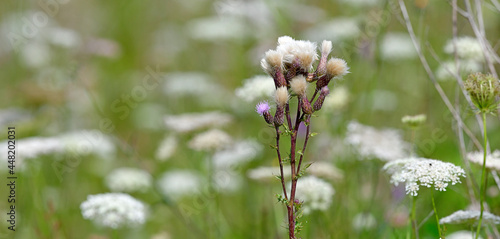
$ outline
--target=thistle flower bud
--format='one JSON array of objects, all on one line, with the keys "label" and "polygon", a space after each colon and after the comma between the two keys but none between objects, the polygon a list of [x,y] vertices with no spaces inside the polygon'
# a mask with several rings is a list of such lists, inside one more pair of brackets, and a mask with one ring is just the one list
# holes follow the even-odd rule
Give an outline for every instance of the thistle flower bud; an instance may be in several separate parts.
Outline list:
[{"label": "thistle flower bud", "polygon": [[274,120],[274,124],[275,126],[279,126],[283,125],[284,121],[284,107],[278,105],[275,113]]},{"label": "thistle flower bud", "polygon": [[304,96],[306,95],[307,83],[306,79],[304,76],[300,75],[295,77],[290,81],[290,85],[293,92],[294,93],[300,96]]},{"label": "thistle flower bud", "polygon": [[283,86],[276,89],[275,94],[275,101],[277,105],[277,106],[284,107],[288,101],[289,97],[289,95],[287,87]]},{"label": "thistle flower bud", "polygon": [[339,58],[332,58],[327,62],[326,67],[326,74],[320,78],[317,82],[317,88],[320,89],[328,85],[331,79],[335,77],[341,77],[348,73],[349,73],[349,68],[344,60]]},{"label": "thistle flower bud", "polygon": [[270,50],[265,53],[265,57],[261,60],[261,65],[265,72],[272,76],[274,80],[276,88],[277,87],[286,86],[286,82],[285,78],[283,74],[284,65],[283,64],[283,55],[281,52],[274,50]]},{"label": "thistle flower bud", "polygon": [[411,128],[415,129],[419,127],[425,123],[426,121],[426,115],[424,114],[418,114],[420,115],[410,116],[407,115],[402,118],[402,123],[406,125]]},{"label": "thistle flower bud", "polygon": [[297,59],[295,60],[294,60],[288,69],[286,73],[286,74],[285,78],[287,82],[291,80],[293,78],[301,72],[298,72],[300,67],[300,64]]},{"label": "thistle flower bud", "polygon": [[320,61],[317,68],[316,75],[321,76],[325,74],[326,74],[326,65],[328,56],[330,53],[332,49],[332,43],[333,42],[324,40],[322,43],[322,49]]},{"label": "thistle flower bud", "polygon": [[263,116],[265,120],[268,124],[272,124],[273,123],[273,119],[269,111],[270,109],[270,107],[267,101],[262,101],[256,105],[256,112]]},{"label": "thistle flower bud", "polygon": [[345,60],[338,58],[332,58],[327,62],[326,69],[326,74],[327,74],[333,77],[339,77],[343,76],[348,73],[349,73],[349,68],[346,63]]},{"label": "thistle flower bud", "polygon": [[489,74],[487,75],[480,73],[475,73],[470,75],[464,83],[464,86],[470,96],[472,101],[479,111],[483,113],[489,113],[494,112],[497,108],[500,102],[495,98],[500,95],[500,85],[499,81]]},{"label": "thistle flower bud", "polygon": [[302,110],[305,114],[312,114],[313,112],[313,108],[312,108],[310,103],[305,95],[303,96],[299,96],[301,102],[301,106]]},{"label": "thistle flower bud", "polygon": [[313,106],[314,111],[319,111],[322,107],[323,104],[326,97],[330,92],[327,86],[324,86],[321,90],[320,94],[318,98],[315,102]]}]

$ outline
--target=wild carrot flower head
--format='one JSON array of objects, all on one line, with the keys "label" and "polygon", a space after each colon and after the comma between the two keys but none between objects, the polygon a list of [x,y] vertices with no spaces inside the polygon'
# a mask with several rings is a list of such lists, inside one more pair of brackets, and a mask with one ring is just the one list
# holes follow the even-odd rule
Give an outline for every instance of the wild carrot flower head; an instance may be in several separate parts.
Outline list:
[{"label": "wild carrot flower head", "polygon": [[303,213],[308,214],[313,210],[317,210],[324,211],[328,209],[332,201],[332,197],[335,191],[331,185],[325,181],[316,177],[312,176],[308,176],[300,179],[297,183],[297,188],[296,197],[298,200],[303,202]]},{"label": "wild carrot flower head", "polygon": [[86,200],[80,206],[84,218],[87,219],[93,220],[96,224],[112,228],[118,228],[126,226],[135,226],[144,224],[146,217],[146,205],[127,194],[119,193],[104,193],[106,194],[89,195]]},{"label": "wild carrot flower head", "polygon": [[[476,210],[460,210],[455,212],[448,216],[441,218],[439,221],[440,224],[462,224],[466,223],[471,225],[476,224],[478,220],[480,215],[480,211]],[[494,224],[500,224],[500,217],[492,214],[488,212],[484,212],[483,219],[486,222]]]},{"label": "wild carrot flower head", "polygon": [[[434,186],[435,189],[441,191],[445,191],[450,182],[453,185],[460,182],[460,176],[465,177],[465,172],[461,167],[453,165],[453,164],[437,160],[420,158],[420,159],[410,160],[403,165],[400,170],[395,170],[388,166],[384,166],[384,169],[389,172],[393,172],[391,178],[391,183],[397,186],[400,183],[405,183],[406,193],[417,197],[420,186],[430,187]],[[401,166],[400,164],[392,163],[393,167]]]},{"label": "wild carrot flower head", "polygon": [[426,122],[427,118],[425,114],[421,114],[412,116],[407,115],[402,118],[402,123],[411,128],[417,128],[424,124]]},{"label": "wild carrot flower head", "polygon": [[[500,150],[496,150],[486,156],[486,163],[485,167],[492,170],[500,171]],[[477,151],[476,152],[472,152],[468,153],[467,154],[466,158],[471,162],[478,165],[483,165],[483,156],[484,158],[483,152]]]},{"label": "wild carrot flower head", "polygon": [[479,111],[483,113],[493,113],[497,108],[499,104],[499,101],[497,101],[496,97],[500,96],[500,85],[499,81],[489,74],[487,75],[480,73],[475,73],[470,75],[464,83],[464,86],[470,96],[472,101]]}]

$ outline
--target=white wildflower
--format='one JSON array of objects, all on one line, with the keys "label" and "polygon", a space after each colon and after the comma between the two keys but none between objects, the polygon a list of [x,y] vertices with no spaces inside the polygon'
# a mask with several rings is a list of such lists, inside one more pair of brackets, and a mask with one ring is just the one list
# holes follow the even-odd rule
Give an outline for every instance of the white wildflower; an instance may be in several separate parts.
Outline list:
[{"label": "white wildflower", "polygon": [[242,184],[243,184],[243,180],[241,176],[237,173],[229,170],[219,170],[214,173],[213,178],[213,182],[215,190],[219,192],[225,193],[229,193],[234,192],[240,189]]},{"label": "white wildflower", "polygon": [[80,206],[84,218],[94,221],[97,225],[101,225],[107,227],[114,228],[114,229],[126,226],[138,226],[144,224],[146,220],[146,213],[147,209],[144,204],[127,194],[119,193],[107,193],[105,194],[89,195],[86,200]]},{"label": "white wildflower", "polygon": [[311,211],[316,210],[324,211],[328,209],[332,201],[332,198],[335,192],[332,186],[328,183],[316,177],[312,176],[305,176],[307,177],[302,177],[297,181],[296,190],[296,198],[303,203],[302,207],[304,214],[309,214]]},{"label": "white wildflower", "polygon": [[32,68],[40,68],[49,65],[53,57],[49,45],[44,42],[30,42],[22,46],[20,50],[20,56],[25,65]]},{"label": "white wildflower", "polygon": [[270,76],[264,75],[258,75],[248,79],[246,79],[242,87],[235,89],[235,93],[238,98],[242,99],[247,102],[250,102],[258,99],[265,98],[269,98],[273,96],[275,89],[274,81]]},{"label": "white wildflower", "polygon": [[[424,186],[430,188],[433,186],[436,190],[445,191],[450,182],[452,185],[460,183],[460,176],[465,177],[465,172],[461,167],[453,165],[453,164],[437,160],[421,158],[416,160],[410,159],[402,166],[401,171],[394,172],[391,177],[391,182],[397,186],[400,183],[405,183],[406,193],[414,196],[418,195],[419,186]],[[396,167],[397,163],[391,166]],[[386,169],[391,167],[387,166]]]},{"label": "white wildflower", "polygon": [[226,125],[232,121],[231,115],[214,111],[210,112],[200,113],[189,113],[178,115],[168,115],[164,117],[165,125],[166,123],[167,128],[176,132],[183,133],[209,127],[214,127]]},{"label": "white wildflower", "polygon": [[152,183],[152,179],[151,175],[147,172],[143,170],[135,168],[120,168],[114,170],[105,178],[105,182],[107,186],[111,191],[116,192],[128,192],[126,193],[135,192],[145,192],[151,187]]},{"label": "white wildflower", "polygon": [[410,148],[410,144],[404,141],[399,131],[391,129],[378,130],[372,127],[363,125],[354,121],[349,123],[347,128],[346,139],[345,139],[347,143],[355,147],[362,159],[377,158],[384,161],[388,161],[407,157]]},{"label": "white wildflower", "polygon": [[215,42],[231,40],[237,40],[247,38],[250,34],[249,29],[247,25],[242,19],[234,17],[224,17],[224,19],[217,17],[210,17],[206,18],[202,18],[193,20],[187,23],[187,29],[191,37],[196,40],[211,41]]},{"label": "white wildflower", "polygon": [[[500,171],[500,150],[496,150],[490,154],[487,154],[486,161],[486,168],[493,170]],[[483,164],[483,156],[484,158],[483,152],[471,152],[469,153],[468,153],[466,158],[471,162],[482,166]]]},{"label": "white wildflower", "polygon": [[467,60],[472,60],[482,62],[484,61],[484,54],[481,47],[480,42],[476,38],[468,36],[463,36],[465,37],[460,37],[456,39],[455,44],[453,40],[453,39],[448,41],[444,48],[444,51],[449,54],[455,54],[455,46],[456,44],[456,52],[459,58]]},{"label": "white wildflower", "polygon": [[317,177],[326,178],[326,179],[335,180],[342,179],[343,175],[342,171],[330,163],[326,162],[318,161],[320,162],[313,162],[307,169],[307,173],[308,173]]},{"label": "white wildflower", "polygon": [[157,159],[161,161],[165,161],[169,159],[175,152],[177,148],[178,144],[178,140],[177,139],[174,135],[170,135],[170,136],[164,138],[161,142],[158,147],[155,155]]},{"label": "white wildflower", "polygon": [[333,112],[334,112],[345,107],[347,104],[349,100],[349,92],[346,87],[342,86],[338,87],[335,87],[326,97],[323,104],[322,109],[326,111]]},{"label": "white wildflower", "polygon": [[[191,96],[203,96],[208,95],[207,91],[211,94],[220,94],[224,92],[223,86],[217,83],[208,75],[204,73],[198,72],[171,72],[165,75],[164,74],[165,81],[163,87],[163,91],[166,95],[170,97]],[[202,99],[206,101],[206,98]]]},{"label": "white wildflower", "polygon": [[408,34],[400,33],[389,33],[384,36],[381,43],[380,48],[381,57],[386,60],[399,61],[399,60],[412,59],[416,57],[417,53],[411,39]]},{"label": "white wildflower", "polygon": [[[281,175],[280,170],[280,168],[276,166],[277,167],[259,167],[254,169],[248,170],[247,175],[249,178],[255,180],[264,182],[274,180],[276,180],[276,177]],[[285,179],[289,178],[290,174],[290,170],[285,170],[285,168],[283,169],[284,177]]]},{"label": "white wildflower", "polygon": [[28,111],[18,108],[7,108],[5,109],[0,109],[0,126],[6,126],[15,122],[16,124],[20,124],[22,122],[29,121],[32,117],[32,116]]},{"label": "white wildflower", "polygon": [[223,131],[217,129],[214,129],[201,133],[195,136],[188,144],[190,148],[199,151],[207,151],[218,150],[223,148],[231,144],[232,140],[228,134]]},{"label": "white wildflower", "polygon": [[436,78],[441,81],[452,80],[456,79],[455,78],[454,74],[459,74],[459,76],[467,75],[474,72],[480,72],[483,68],[480,62],[472,60],[459,60],[459,72],[457,72],[457,68],[455,62],[453,61],[447,61],[442,63],[436,71]]},{"label": "white wildflower", "polygon": [[[465,224],[463,223],[472,224],[476,224],[479,219],[480,214],[479,210],[460,210],[455,212],[448,216],[441,218],[439,221],[440,224]],[[492,224],[500,224],[500,217],[498,216],[485,211],[484,213],[483,211],[483,223],[485,223],[481,226],[484,226],[491,223]]]},{"label": "white wildflower", "polygon": [[59,136],[58,137],[64,144],[67,151],[81,155],[85,155],[94,154],[98,156],[103,159],[112,159],[115,153],[115,147],[111,137],[103,133],[99,130],[81,130],[79,131],[70,132]]},{"label": "white wildflower", "polygon": [[45,37],[51,44],[67,48],[75,48],[79,47],[81,43],[81,39],[78,33],[74,30],[60,27],[52,27],[47,29],[44,33]]},{"label": "white wildflower", "polygon": [[177,170],[175,171],[170,171],[163,174],[160,178],[157,183],[161,193],[167,197],[174,200],[178,200],[184,197],[189,196],[193,196],[201,193],[203,179],[199,174],[193,171],[185,170]]},{"label": "white wildflower", "polygon": [[370,213],[359,213],[355,215],[352,221],[352,226],[356,231],[360,231],[373,229],[376,225],[377,223],[377,219]]},{"label": "white wildflower", "polygon": [[376,89],[372,91],[371,96],[367,96],[371,98],[372,105],[371,110],[376,110],[389,112],[393,111],[397,108],[399,100],[397,95],[391,91],[387,90]]},{"label": "white wildflower", "polygon": [[261,145],[255,141],[251,140],[247,140],[243,141],[238,141],[231,145],[231,146],[224,149],[216,152],[213,157],[213,163],[215,168],[224,169],[238,166],[247,162],[255,158],[262,150],[262,145]]},{"label": "white wildflower", "polygon": [[[447,235],[446,236],[447,239],[474,239],[475,237],[475,233],[471,231],[461,230],[462,231],[457,231],[449,234]],[[480,236],[478,236],[478,239],[484,239]]]},{"label": "white wildflower", "polygon": [[334,43],[338,43],[347,40],[351,39],[356,38],[361,34],[361,31],[357,20],[352,18],[337,18],[330,21],[320,24],[316,24],[315,27],[311,28],[305,32],[303,37],[314,41],[319,42],[323,40],[329,40]]}]

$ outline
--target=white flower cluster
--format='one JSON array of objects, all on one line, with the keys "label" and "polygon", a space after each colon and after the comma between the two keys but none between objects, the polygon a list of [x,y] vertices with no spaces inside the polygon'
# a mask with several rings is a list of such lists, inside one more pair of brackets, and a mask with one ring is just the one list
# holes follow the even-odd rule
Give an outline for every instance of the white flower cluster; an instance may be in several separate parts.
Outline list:
[{"label": "white flower cluster", "polygon": [[451,79],[455,79],[453,74],[457,73],[457,72],[462,75],[469,74],[473,72],[478,72],[482,70],[482,66],[480,62],[475,61],[471,60],[459,60],[458,63],[459,64],[459,68],[457,70],[457,66],[454,61],[446,61],[442,63],[438,69],[437,68],[436,75],[437,79],[442,81]]},{"label": "white flower cluster", "polygon": [[[465,224],[463,223],[471,224],[475,224],[479,220],[480,212],[481,211],[475,210],[460,210],[455,212],[448,216],[441,218],[439,221],[440,224]],[[485,211],[484,213],[483,211],[483,222],[486,222],[483,226],[490,223],[491,224],[500,224],[500,217]]]},{"label": "white flower cluster", "polygon": [[304,214],[309,214],[313,210],[319,210],[324,211],[328,209],[332,201],[332,197],[335,192],[332,186],[328,183],[316,177],[313,176],[301,177],[297,182],[296,193],[296,198],[304,204],[302,208]]},{"label": "white flower cluster", "polygon": [[455,40],[457,41],[449,40],[444,48],[444,51],[449,54],[455,54],[455,45],[456,47],[456,52],[459,58],[466,60],[484,61],[484,54],[482,50],[481,46],[479,42],[476,38],[468,36],[463,36],[465,37],[460,37]]},{"label": "white flower cluster", "polygon": [[166,161],[167,160],[174,154],[176,150],[178,145],[178,141],[176,137],[174,135],[170,135],[163,139],[159,145],[156,152],[155,156],[158,160],[162,161]]},{"label": "white flower cluster", "polygon": [[[475,233],[471,231],[461,230],[462,231],[457,231],[447,235],[446,236],[447,239],[471,239],[475,238]],[[476,237],[479,239],[483,239],[484,238],[480,236]]]},{"label": "white flower cluster", "polygon": [[215,127],[225,125],[232,121],[231,115],[214,111],[213,112],[197,113],[189,113],[178,115],[168,115],[163,118],[167,128],[176,132],[183,133],[189,132],[204,128],[211,127]]},{"label": "white flower cluster", "polygon": [[[450,182],[453,185],[460,182],[460,176],[465,177],[465,171],[460,167],[449,163],[431,159],[419,158],[421,159],[408,159],[407,162],[401,161],[384,166],[384,168],[388,173],[392,172],[391,181],[396,187],[400,183],[405,183],[406,193],[414,196],[418,196],[418,191],[420,186],[430,187],[434,186],[435,189],[441,191],[445,191]],[[396,170],[400,167],[400,170]]]},{"label": "white flower cluster", "polygon": [[377,158],[384,161],[389,161],[406,157],[410,148],[410,144],[404,141],[399,131],[392,129],[378,130],[372,127],[363,125],[354,121],[349,123],[345,139],[347,143],[355,147],[362,158]]},{"label": "white flower cluster", "polygon": [[346,87],[342,86],[340,86],[334,88],[329,95],[326,96],[323,105],[322,109],[329,112],[335,112],[343,108],[346,106],[349,100],[349,92]]},{"label": "white flower cluster", "polygon": [[158,186],[162,194],[174,200],[178,200],[183,197],[196,195],[201,192],[202,182],[202,177],[197,173],[193,171],[185,170],[178,170],[174,171],[170,171],[163,174],[158,181]]},{"label": "white flower cluster", "polygon": [[86,200],[80,206],[84,218],[92,220],[97,224],[101,226],[113,228],[118,228],[126,226],[136,226],[144,224],[146,220],[147,209],[144,204],[127,194],[119,193],[104,193],[106,194],[89,195]]},{"label": "white flower cluster", "polygon": [[[22,166],[22,160],[36,158],[44,155],[69,153],[73,155],[85,155],[94,154],[104,159],[112,159],[115,152],[115,147],[110,137],[97,130],[82,130],[49,137],[36,137],[22,138],[15,141],[23,150],[17,152],[16,158],[17,166]],[[0,153],[5,152],[5,156],[7,148],[0,148]],[[5,146],[8,143],[4,142]]]},{"label": "white flower cluster", "polygon": [[315,25],[304,33],[304,38],[313,40],[318,42],[322,40],[327,39],[335,43],[339,43],[343,41],[353,39],[359,37],[362,31],[356,18],[349,18],[341,17],[319,24]]},{"label": "white flower cluster", "polygon": [[[500,150],[496,150],[490,154],[487,155],[486,160],[486,168],[493,170],[500,171]],[[483,164],[483,152],[471,152],[467,154],[467,158],[469,161],[482,166]]]},{"label": "white flower cluster", "polygon": [[247,102],[250,102],[262,98],[268,98],[272,97],[275,91],[275,87],[273,81],[271,77],[267,75],[258,75],[246,80],[245,81],[242,87],[236,89],[235,92],[236,96],[242,99]]},{"label": "white flower cluster", "polygon": [[385,60],[390,60],[395,61],[415,58],[417,55],[417,53],[411,39],[408,34],[402,33],[389,33],[384,36],[381,43],[380,48],[381,57]]},{"label": "white flower cluster", "polygon": [[476,38],[467,36],[457,38],[455,41],[453,39],[448,41],[444,48],[445,52],[453,56],[455,53],[455,49],[458,57],[458,70],[454,60],[446,61],[440,65],[436,72],[436,77],[440,80],[446,80],[453,79],[455,74],[468,74],[472,72],[478,72],[482,70],[482,64],[485,59],[484,51],[483,53],[480,43]]},{"label": "white flower cluster", "polygon": [[224,149],[216,152],[213,156],[213,163],[216,168],[220,169],[224,169],[237,166],[245,163],[251,160],[257,156],[262,150],[262,145],[261,145],[255,141],[251,140],[244,140],[242,141],[238,141],[232,144],[231,146]]},{"label": "white flower cluster", "polygon": [[147,190],[151,187],[152,183],[152,179],[151,175],[147,172],[143,170],[135,168],[120,168],[114,170],[105,178],[105,182],[107,186],[111,191],[118,192],[137,192],[135,191],[143,192]]},{"label": "white flower cluster", "polygon": [[[280,175],[280,169],[277,165],[276,167],[260,167],[248,170],[247,175],[250,179],[265,182],[270,181],[277,178],[275,177]],[[291,176],[290,170],[284,170],[283,173],[284,173],[283,178],[287,179]]]},{"label": "white flower cluster", "polygon": [[218,129],[214,129],[201,133],[195,136],[188,144],[190,148],[199,151],[209,151],[218,150],[223,148],[231,144],[232,140],[230,136],[225,132]]}]

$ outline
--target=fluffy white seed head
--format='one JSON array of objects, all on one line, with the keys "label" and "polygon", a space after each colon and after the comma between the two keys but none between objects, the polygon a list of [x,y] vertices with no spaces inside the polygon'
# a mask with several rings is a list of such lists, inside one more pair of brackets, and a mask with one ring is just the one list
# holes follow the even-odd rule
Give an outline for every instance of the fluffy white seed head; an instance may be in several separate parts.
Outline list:
[{"label": "fluffy white seed head", "polygon": [[278,68],[283,68],[283,56],[282,52],[275,50],[268,50],[265,54],[264,58],[261,61],[261,66],[268,74],[273,75],[274,75],[275,70]]},{"label": "fluffy white seed head", "polygon": [[322,55],[327,55],[331,52],[332,48],[332,42],[330,41],[324,40],[322,43]]},{"label": "fluffy white seed head", "polygon": [[306,94],[307,84],[306,78],[302,75],[299,75],[295,77],[290,81],[290,85],[293,92],[298,95],[302,96]]},{"label": "fluffy white seed head", "polygon": [[349,74],[349,68],[345,60],[338,58],[331,58],[327,63],[327,68],[326,66],[327,72],[327,74],[332,76],[335,77],[340,77],[346,75],[348,72]]},{"label": "fluffy white seed head", "polygon": [[280,88],[276,89],[275,96],[275,101],[277,105],[282,107],[287,103],[289,98],[289,94],[286,86],[282,86],[284,87],[278,87]]}]

